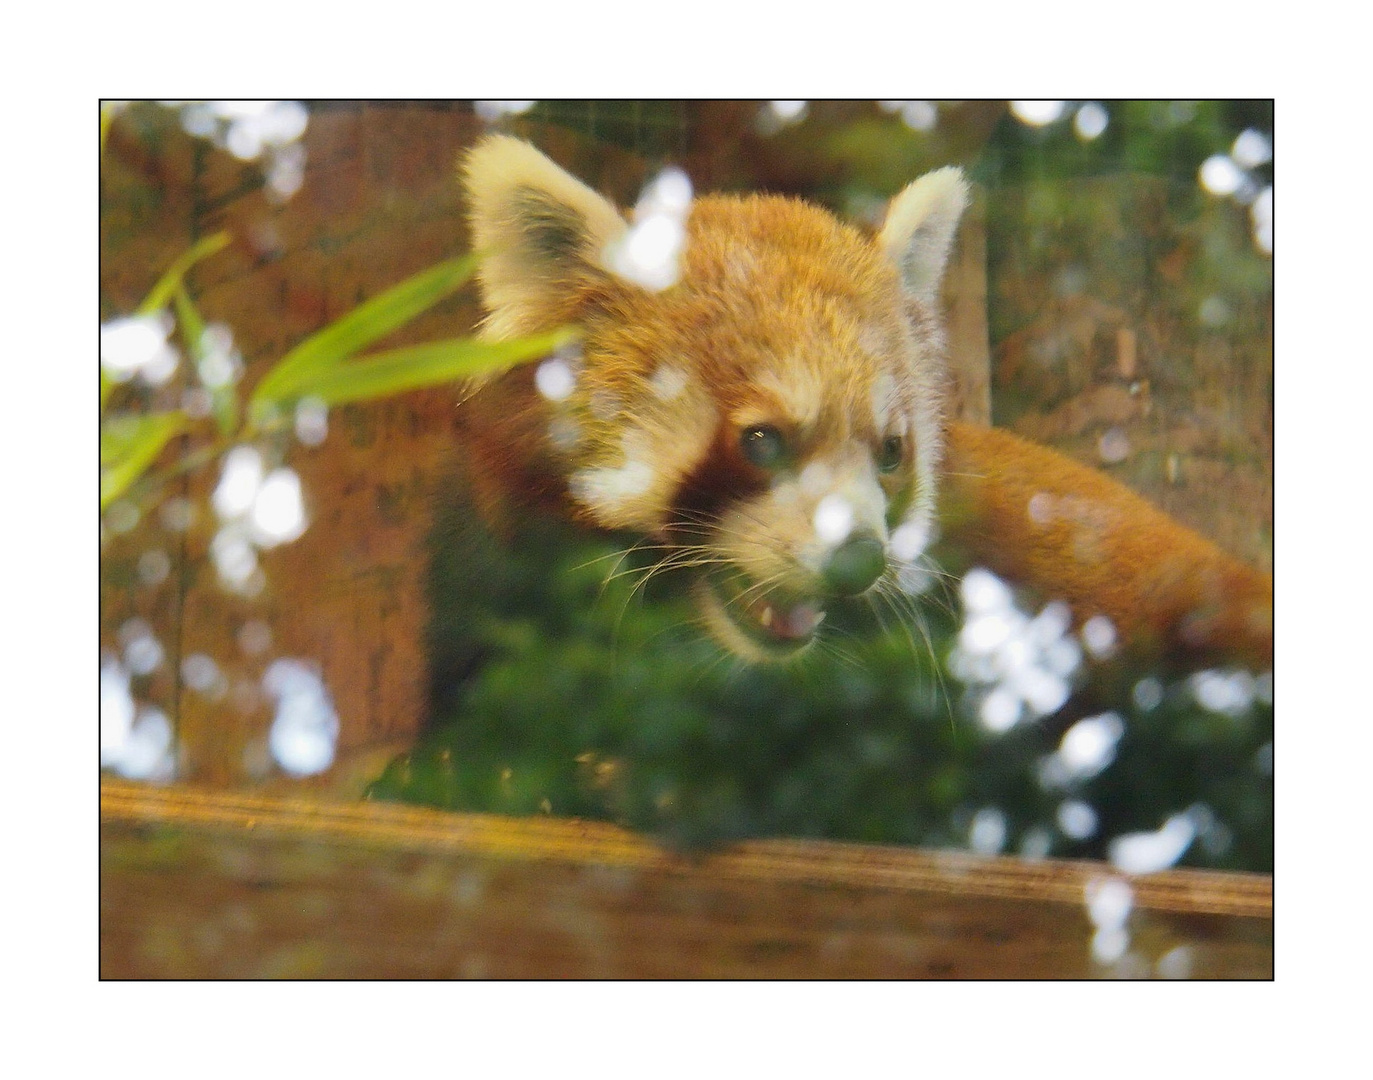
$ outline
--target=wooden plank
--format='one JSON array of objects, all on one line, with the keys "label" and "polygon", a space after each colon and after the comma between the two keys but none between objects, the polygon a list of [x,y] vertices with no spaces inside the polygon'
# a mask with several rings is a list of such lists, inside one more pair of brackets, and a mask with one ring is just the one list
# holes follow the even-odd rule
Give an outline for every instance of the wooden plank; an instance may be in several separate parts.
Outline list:
[{"label": "wooden plank", "polygon": [[343,804],[108,783],[102,784],[101,977],[818,977],[1080,978],[1101,975],[1185,974],[1193,977],[1270,978],[1272,974],[1271,877],[1175,870],[1132,880],[1131,950],[1119,965],[1094,963],[1085,897],[1090,884],[1115,875],[1101,864],[1018,860],[872,846],[775,840],[747,842],[712,856],[682,857],[606,823],[451,814],[386,804]]}]

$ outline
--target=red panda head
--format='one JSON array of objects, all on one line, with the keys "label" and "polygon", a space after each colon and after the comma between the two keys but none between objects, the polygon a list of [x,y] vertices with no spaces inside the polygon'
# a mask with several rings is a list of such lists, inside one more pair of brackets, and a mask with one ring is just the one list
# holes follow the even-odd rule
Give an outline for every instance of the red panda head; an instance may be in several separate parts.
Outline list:
[{"label": "red panda head", "polygon": [[[689,198],[689,187],[661,196],[665,209],[626,221],[613,206],[524,142],[500,136],[485,139],[467,158],[465,173],[476,249],[486,254],[480,275],[488,336],[509,337],[572,323],[582,328],[579,352],[547,360],[530,384],[541,446],[527,448],[527,459],[552,463],[573,514],[588,524],[649,534],[667,547],[666,560],[696,572],[695,593],[705,628],[732,653],[751,661],[788,658],[811,644],[830,598],[861,594],[895,577],[921,554],[932,531],[936,473],[941,451],[942,335],[936,313],[940,280],[967,190],[959,171],[947,168],[923,177],[897,195],[875,240],[801,201],[775,196]],[[633,262],[646,234],[654,229],[668,260],[644,275]]]}]

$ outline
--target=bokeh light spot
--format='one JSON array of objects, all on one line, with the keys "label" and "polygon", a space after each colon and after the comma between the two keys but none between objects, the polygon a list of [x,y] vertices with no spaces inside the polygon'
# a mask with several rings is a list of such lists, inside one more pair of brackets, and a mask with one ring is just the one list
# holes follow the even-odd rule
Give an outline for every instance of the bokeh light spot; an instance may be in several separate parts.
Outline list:
[{"label": "bokeh light spot", "polygon": [[1181,858],[1196,836],[1196,827],[1191,815],[1177,814],[1167,819],[1158,831],[1125,834],[1112,840],[1108,848],[1110,862],[1122,871],[1133,874],[1153,873],[1170,867]]},{"label": "bokeh light spot", "polygon": [[1201,186],[1213,195],[1227,196],[1232,195],[1239,191],[1245,179],[1244,174],[1235,161],[1227,155],[1212,155],[1202,164],[1199,175]]},{"label": "bokeh light spot", "polygon": [[1109,123],[1109,114],[1104,106],[1096,102],[1087,102],[1078,109],[1074,118],[1074,129],[1078,137],[1087,142],[1095,139],[1104,133]]},{"label": "bokeh light spot", "polygon": [[236,446],[224,456],[220,481],[212,496],[212,505],[222,519],[230,519],[245,514],[252,508],[263,479],[264,469],[261,455],[253,446]]},{"label": "bokeh light spot", "polygon": [[813,525],[817,537],[821,542],[831,546],[837,546],[847,539],[851,532],[855,521],[855,511],[850,501],[840,495],[831,493],[819,501],[813,516]]},{"label": "bokeh light spot", "polygon": [[299,477],[291,468],[281,467],[271,472],[263,481],[253,502],[250,521],[254,540],[262,547],[271,547],[292,541],[302,536],[306,528],[306,519]]},{"label": "bokeh light spot", "polygon": [[544,361],[537,368],[535,374],[535,384],[540,394],[547,399],[556,402],[566,400],[576,388],[576,375],[567,361],[560,356],[556,355]]},{"label": "bokeh light spot", "polygon": [[295,659],[278,659],[269,666],[262,679],[263,690],[276,702],[276,711],[267,743],[273,759],[288,774],[299,777],[317,774],[332,765],[339,726],[338,720],[328,693],[320,677],[313,667]]},{"label": "bokeh light spot", "polygon": [[651,291],[661,291],[676,283],[680,277],[680,262],[686,239],[685,223],[692,201],[692,186],[686,174],[678,168],[667,168],[646,186],[635,208],[633,226],[606,251],[606,264],[616,274]]},{"label": "bokeh light spot", "polygon": [[1007,836],[1007,825],[1004,813],[995,807],[988,807],[979,810],[974,816],[970,828],[970,845],[973,851],[983,855],[995,855],[1003,849]]},{"label": "bokeh light spot", "polygon": [[1058,808],[1056,815],[1056,823],[1065,836],[1075,840],[1085,840],[1094,835],[1098,827],[1098,815],[1092,806],[1080,800],[1065,800]]},{"label": "bokeh light spot", "polygon": [[1066,101],[1048,100],[1017,100],[1010,103],[1011,112],[1019,121],[1027,125],[1038,127],[1053,123],[1063,116],[1067,106]]}]

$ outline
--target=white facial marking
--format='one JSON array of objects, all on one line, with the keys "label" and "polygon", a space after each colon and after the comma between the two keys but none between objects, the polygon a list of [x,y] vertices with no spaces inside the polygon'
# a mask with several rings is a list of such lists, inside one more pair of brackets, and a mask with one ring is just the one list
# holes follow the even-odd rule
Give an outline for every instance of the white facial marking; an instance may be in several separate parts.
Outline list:
[{"label": "white facial marking", "polygon": [[687,385],[688,381],[688,374],[680,367],[667,364],[660,364],[654,372],[650,380],[650,384],[654,393],[660,400],[671,401],[680,395]]},{"label": "white facial marking", "polygon": [[618,466],[595,466],[579,470],[569,479],[569,488],[574,498],[590,508],[614,514],[628,503],[645,494],[651,487],[655,477],[647,454],[632,433],[624,437],[624,462]]},{"label": "white facial marking", "polygon": [[578,471],[570,480],[571,491],[575,498],[591,507],[609,511],[616,509],[629,500],[646,493],[652,481],[652,470],[645,461],[629,461],[618,467],[597,467]]},{"label": "white facial marking", "polygon": [[830,389],[825,380],[805,362],[803,358],[797,357],[786,366],[786,376],[773,372],[761,372],[755,379],[757,386],[776,398],[789,417],[796,423],[804,427],[815,423],[819,418],[823,404]]},{"label": "white facial marking", "polygon": [[822,497],[833,482],[833,473],[831,469],[824,461],[815,460],[808,463],[802,470],[799,476],[798,481],[801,491],[805,494],[814,498]]}]

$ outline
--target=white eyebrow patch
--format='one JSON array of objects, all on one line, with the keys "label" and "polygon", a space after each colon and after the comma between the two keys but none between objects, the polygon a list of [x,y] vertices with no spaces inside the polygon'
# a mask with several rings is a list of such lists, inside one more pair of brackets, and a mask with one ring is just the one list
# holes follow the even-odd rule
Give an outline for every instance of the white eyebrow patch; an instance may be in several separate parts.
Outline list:
[{"label": "white eyebrow patch", "polygon": [[762,390],[774,397],[792,421],[801,426],[812,425],[818,421],[826,396],[827,384],[813,368],[798,357],[782,367],[786,377],[775,371],[760,372],[755,378],[755,384]]}]

